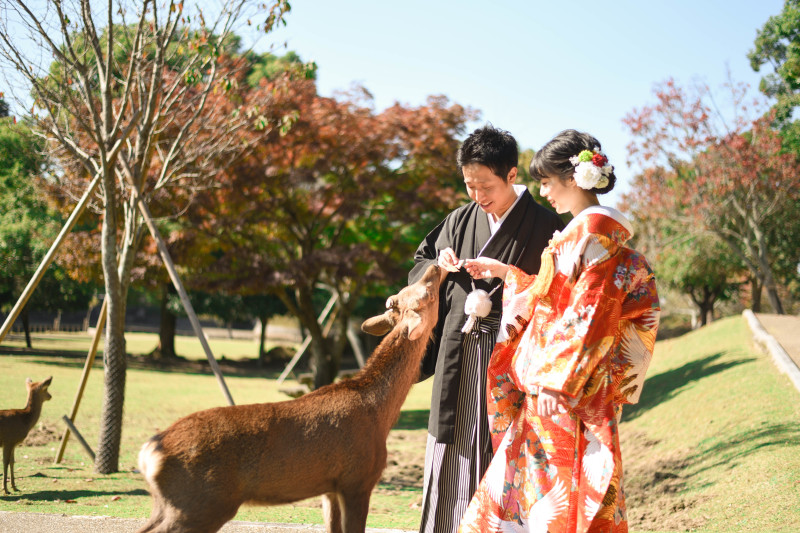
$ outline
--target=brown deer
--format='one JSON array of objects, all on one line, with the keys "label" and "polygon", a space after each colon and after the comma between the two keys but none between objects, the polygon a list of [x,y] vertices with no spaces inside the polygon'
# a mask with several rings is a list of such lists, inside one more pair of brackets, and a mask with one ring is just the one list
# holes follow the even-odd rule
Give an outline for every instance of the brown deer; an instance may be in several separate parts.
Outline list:
[{"label": "brown deer", "polygon": [[10,494],[7,488],[8,472],[10,466],[11,486],[15,491],[19,491],[15,483],[14,466],[15,460],[14,455],[15,447],[25,440],[28,434],[40,417],[43,402],[53,398],[48,391],[52,378],[52,376],[43,381],[34,383],[30,378],[26,379],[27,395],[27,403],[25,409],[14,409],[0,410],[0,444],[3,448],[3,488],[5,495]]},{"label": "brown deer", "polygon": [[267,505],[282,504],[322,495],[327,532],[364,532],[371,494],[387,462],[386,440],[406,397],[418,377],[420,363],[437,318],[440,283],[446,271],[433,264],[421,279],[388,300],[385,314],[366,320],[361,329],[376,336],[388,333],[356,377],[317,389],[299,398],[283,402],[223,407],[201,411],[182,418],[144,444],[139,456],[139,468],[148,483],[154,501],[150,520],[139,532],[215,532],[235,516],[242,503]]}]

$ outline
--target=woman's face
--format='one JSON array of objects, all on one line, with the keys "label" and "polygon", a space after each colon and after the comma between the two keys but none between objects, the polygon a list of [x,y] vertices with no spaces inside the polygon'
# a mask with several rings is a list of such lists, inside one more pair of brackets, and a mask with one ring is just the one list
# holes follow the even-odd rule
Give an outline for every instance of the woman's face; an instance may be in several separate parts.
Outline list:
[{"label": "woman's face", "polygon": [[540,195],[546,199],[555,209],[557,213],[562,214],[568,212],[572,212],[581,199],[581,195],[578,187],[573,179],[563,180],[557,177],[545,177],[540,180]]}]

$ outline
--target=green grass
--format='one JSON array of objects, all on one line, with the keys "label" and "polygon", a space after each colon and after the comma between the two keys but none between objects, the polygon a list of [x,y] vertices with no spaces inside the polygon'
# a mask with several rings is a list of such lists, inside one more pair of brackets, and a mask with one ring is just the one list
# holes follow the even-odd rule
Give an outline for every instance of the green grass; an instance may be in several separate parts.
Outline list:
[{"label": "green grass", "polygon": [[[628,504],[633,531],[770,532],[800,532],[800,394],[753,345],[747,325],[740,317],[731,317],[684,336],[659,342],[640,404],[626,409],[621,429]],[[132,366],[128,372],[120,473],[109,476],[95,475],[82,449],[72,438],[62,465],[51,464],[58,442],[18,449],[18,484],[23,492],[0,498],[0,510],[128,517],[148,516],[151,503],[140,475],[132,472],[139,447],[151,434],[188,412],[225,403],[215,379],[201,367],[191,372],[172,372]],[[24,403],[24,377],[40,379],[53,374],[53,400],[44,405],[43,425],[62,431],[61,416],[69,411],[79,379],[88,338],[76,334],[55,339],[50,347],[37,337],[33,345],[46,353],[21,353],[7,343],[0,347],[0,407],[18,407]],[[421,489],[407,484],[381,483],[372,497],[369,527],[417,529]],[[393,457],[421,464],[431,384],[430,380],[413,388],[391,441]],[[318,498],[294,505],[269,508],[245,507],[236,519],[269,522],[318,523],[322,521]],[[273,371],[247,375],[225,377],[236,403],[285,400],[277,390]],[[94,369],[76,422],[92,447],[97,444],[103,373],[99,367]],[[223,349],[216,338],[211,342],[215,353],[232,359],[251,354],[252,341],[228,341]],[[146,353],[155,345],[155,336],[128,336],[128,351]],[[52,351],[75,350],[74,357],[54,356]],[[198,347],[193,357],[204,358]]]},{"label": "green grass", "polygon": [[[660,492],[665,496],[661,500],[673,504],[659,524],[672,523],[700,531],[719,532],[773,531],[800,532],[800,395],[787,378],[778,372],[769,359],[753,346],[748,326],[741,317],[732,317],[680,337],[658,343],[641,402],[625,412],[621,432],[635,434],[637,444],[645,443],[646,451],[623,448],[623,460],[629,455],[643,463],[633,466],[637,472],[643,469],[644,475],[625,486],[632,514],[636,514],[635,500],[648,497],[634,494],[636,488]],[[647,509],[656,516],[658,509]]]},{"label": "green grass", "polygon": [[[53,461],[64,426],[60,416],[69,413],[77,390],[90,338],[83,334],[36,335],[33,340],[34,353],[22,349],[22,340],[16,337],[0,347],[0,408],[23,407],[26,399],[24,381],[27,376],[36,381],[52,375],[51,400],[45,404],[38,426],[57,431],[58,436],[45,446],[18,447],[16,451],[17,463],[15,470],[20,493],[0,497],[0,510],[124,517],[144,517],[150,514],[151,501],[143,480],[134,470],[139,449],[148,438],[180,417],[198,410],[225,404],[225,399],[214,376],[203,365],[190,372],[150,369],[132,363],[127,372],[126,395],[119,473],[105,476],[94,473],[89,457],[75,439],[71,437],[62,463],[54,466]],[[420,512],[414,508],[421,498],[421,489],[385,484],[380,485],[372,497],[369,527],[388,527],[417,528]],[[237,404],[289,400],[280,392],[275,377],[282,367],[243,376],[226,375],[226,383]],[[320,502],[318,498],[292,505],[277,507],[243,507],[237,515],[237,520],[300,523],[323,523]],[[99,356],[91,373],[76,421],[77,426],[91,447],[96,447],[99,437],[99,424],[102,402],[103,375]],[[414,386],[408,398],[398,428],[412,431],[420,436],[423,449],[431,387],[430,381]],[[210,343],[216,356],[236,359],[257,350],[257,344],[246,340],[212,339]],[[155,335],[127,334],[128,353],[141,354],[150,352],[157,342]],[[176,350],[192,359],[206,359],[196,339],[178,337]],[[418,451],[417,455],[424,458],[424,449]],[[395,453],[404,453],[402,446]]]}]

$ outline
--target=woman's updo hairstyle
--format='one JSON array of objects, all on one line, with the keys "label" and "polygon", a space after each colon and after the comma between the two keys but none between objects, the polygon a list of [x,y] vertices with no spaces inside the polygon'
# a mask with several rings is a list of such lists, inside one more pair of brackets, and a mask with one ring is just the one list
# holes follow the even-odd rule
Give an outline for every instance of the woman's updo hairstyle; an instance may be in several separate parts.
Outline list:
[{"label": "woman's updo hairstyle", "polygon": [[[577,156],[584,150],[592,151],[601,148],[600,142],[590,134],[570,129],[563,131],[547,143],[538,151],[534,155],[529,168],[532,178],[538,181],[546,177],[557,177],[563,181],[573,178],[575,167],[570,160],[571,157]],[[608,183],[605,187],[591,189],[588,191],[597,194],[603,194],[612,190],[615,184],[616,177],[613,170],[607,175]]]}]

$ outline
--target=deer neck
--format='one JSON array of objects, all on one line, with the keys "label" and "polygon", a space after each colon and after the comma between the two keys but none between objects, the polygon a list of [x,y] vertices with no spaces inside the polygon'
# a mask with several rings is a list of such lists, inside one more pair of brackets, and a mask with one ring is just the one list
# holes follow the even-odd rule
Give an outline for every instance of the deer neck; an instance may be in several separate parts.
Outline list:
[{"label": "deer neck", "polygon": [[35,425],[39,418],[42,410],[42,402],[38,400],[33,390],[29,391],[26,406],[22,411],[28,427],[29,429],[34,425]]},{"label": "deer neck", "polygon": [[368,392],[365,396],[365,400],[373,405],[379,413],[387,415],[378,422],[387,424],[387,432],[393,424],[412,385],[417,381],[421,360],[426,348],[429,336],[425,335],[415,341],[407,340],[404,328],[397,328],[388,334],[374,351],[363,371],[363,378],[369,385]]}]

